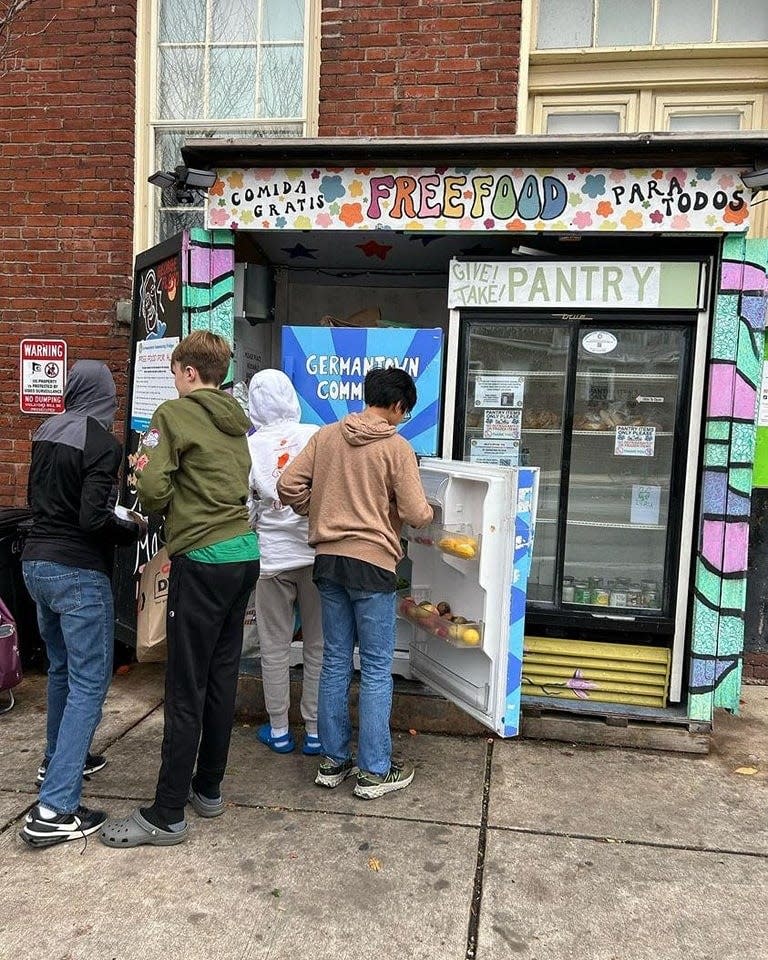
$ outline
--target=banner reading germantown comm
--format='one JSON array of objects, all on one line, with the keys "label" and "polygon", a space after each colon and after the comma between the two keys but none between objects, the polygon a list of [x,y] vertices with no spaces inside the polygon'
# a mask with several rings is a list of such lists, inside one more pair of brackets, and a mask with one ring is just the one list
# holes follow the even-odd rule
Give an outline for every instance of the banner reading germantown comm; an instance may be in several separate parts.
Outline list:
[{"label": "banner reading germantown comm", "polygon": [[208,196],[206,220],[207,227],[252,230],[374,230],[569,232],[619,231],[668,232],[743,232],[748,228],[750,192],[744,188],[737,169],[704,167],[635,170],[586,168],[535,169],[507,168],[417,168],[393,169],[319,168],[278,168],[220,169]]}]

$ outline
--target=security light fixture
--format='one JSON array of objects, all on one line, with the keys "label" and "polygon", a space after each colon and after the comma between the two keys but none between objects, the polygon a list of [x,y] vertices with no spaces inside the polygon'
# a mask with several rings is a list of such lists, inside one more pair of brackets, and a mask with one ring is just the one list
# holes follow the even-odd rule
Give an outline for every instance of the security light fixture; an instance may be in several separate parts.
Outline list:
[{"label": "security light fixture", "polygon": [[164,171],[157,171],[148,178],[148,182],[164,190],[172,190],[175,202],[181,205],[193,204],[206,191],[216,182],[216,173],[212,171],[189,168],[183,165],[176,165],[174,172]]},{"label": "security light fixture", "polygon": [[768,168],[760,169],[742,173],[741,178],[746,188],[754,190],[763,190],[768,188]]}]

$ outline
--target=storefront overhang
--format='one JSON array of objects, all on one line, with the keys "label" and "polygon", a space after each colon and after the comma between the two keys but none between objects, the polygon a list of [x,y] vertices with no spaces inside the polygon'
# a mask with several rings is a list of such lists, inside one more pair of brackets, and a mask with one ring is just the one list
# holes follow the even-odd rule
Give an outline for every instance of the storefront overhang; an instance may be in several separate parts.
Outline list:
[{"label": "storefront overhang", "polygon": [[187,166],[215,169],[219,167],[340,166],[489,166],[606,166],[626,169],[638,166],[679,167],[709,165],[754,169],[768,166],[768,136],[761,133],[743,133],[682,135],[669,133],[639,133],[606,137],[586,138],[580,135],[554,137],[544,136],[417,138],[231,139],[188,139],[181,151]]}]

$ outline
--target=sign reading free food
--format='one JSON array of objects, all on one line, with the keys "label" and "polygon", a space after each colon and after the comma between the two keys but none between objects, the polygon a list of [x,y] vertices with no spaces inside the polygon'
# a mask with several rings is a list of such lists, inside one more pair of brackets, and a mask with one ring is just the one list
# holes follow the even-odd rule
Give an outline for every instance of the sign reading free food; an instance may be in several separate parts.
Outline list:
[{"label": "sign reading free food", "polygon": [[349,413],[362,411],[364,404],[363,388],[366,373],[377,367],[397,367],[406,371],[415,381],[418,399],[410,417],[397,428],[419,455],[434,455],[438,451],[442,370],[442,352],[443,332],[438,328],[339,328],[290,326],[283,328],[282,368],[291,379],[299,397],[303,422],[322,425],[336,422]]}]

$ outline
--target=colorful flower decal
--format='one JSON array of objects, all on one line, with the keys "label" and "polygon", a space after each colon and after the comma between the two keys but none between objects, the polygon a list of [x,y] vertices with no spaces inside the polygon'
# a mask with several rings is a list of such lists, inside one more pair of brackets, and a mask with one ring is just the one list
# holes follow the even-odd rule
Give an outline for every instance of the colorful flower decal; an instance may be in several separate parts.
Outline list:
[{"label": "colorful flower decal", "polygon": [[718,185],[724,188],[729,188],[735,185],[735,181],[734,177],[729,174],[727,174],[718,178]]},{"label": "colorful flower decal", "polygon": [[621,218],[621,222],[625,227],[628,230],[638,229],[642,227],[644,220],[643,215],[635,211],[629,211]]},{"label": "colorful flower decal", "polygon": [[337,216],[339,213],[340,207],[338,203],[332,203],[329,208],[330,213],[334,216]]},{"label": "colorful flower decal", "polygon": [[573,207],[577,207],[581,205],[582,201],[582,197],[581,193],[577,192],[571,192],[568,197],[569,205]]},{"label": "colorful flower decal", "polygon": [[597,205],[596,209],[596,213],[600,216],[607,217],[613,214],[614,209],[610,201],[600,201]]},{"label": "colorful flower decal", "polygon": [[421,221],[410,220],[405,225],[405,230],[420,231],[424,230],[424,225]]},{"label": "colorful flower decal", "polygon": [[367,176],[371,171],[372,168],[355,167],[354,172],[357,175]]},{"label": "colorful flower decal", "polygon": [[714,168],[696,168],[696,174],[697,178],[701,180],[710,181],[714,172]]},{"label": "colorful flower decal", "polygon": [[517,218],[507,223],[506,229],[512,231],[524,231],[526,227],[525,223],[521,220]]},{"label": "colorful flower decal", "polygon": [[599,229],[607,231],[613,231],[617,230],[618,226],[615,221],[605,219],[600,225]]},{"label": "colorful flower decal", "polygon": [[571,172],[567,174],[567,178],[570,182],[576,179],[576,174],[572,172]]},{"label": "colorful flower decal", "polygon": [[729,207],[724,211],[723,220],[727,223],[741,224],[749,215],[748,205],[745,203],[740,209],[734,210]]},{"label": "colorful flower decal", "polygon": [[278,228],[284,228],[287,223],[287,219],[283,216],[278,216],[275,221],[275,226]]},{"label": "colorful flower decal", "polygon": [[593,199],[606,193],[606,185],[605,176],[601,174],[599,175],[587,175],[582,188],[582,192]]},{"label": "colorful flower decal", "polygon": [[472,199],[474,195],[472,190],[465,190],[463,193],[463,197],[466,199]]},{"label": "colorful flower decal", "polygon": [[483,225],[486,229],[491,230],[495,225],[495,219],[487,218],[483,221]]},{"label": "colorful flower decal", "polygon": [[649,218],[651,222],[655,224],[659,224],[663,222],[664,216],[662,212],[657,209],[651,213]]},{"label": "colorful flower decal", "polygon": [[678,214],[672,218],[671,224],[672,230],[683,231],[690,229],[690,222],[688,217],[684,214]]},{"label": "colorful flower decal", "polygon": [[301,215],[296,217],[293,224],[295,229],[302,230],[310,230],[312,225],[310,217],[305,215]]},{"label": "colorful flower decal", "polygon": [[[251,175],[257,180],[267,181],[273,179],[276,172],[274,168],[255,168],[251,170]],[[241,182],[240,186],[242,186]]]},{"label": "colorful flower decal", "polygon": [[285,171],[285,176],[289,181],[293,181],[303,176],[303,170],[294,168]]},{"label": "colorful flower decal", "polygon": [[217,208],[209,210],[209,221],[214,226],[226,226],[230,218],[229,213],[225,210]]},{"label": "colorful flower decal", "polygon": [[652,178],[658,180],[662,178],[663,176],[664,171],[661,169],[655,169],[652,174]]},{"label": "colorful flower decal", "polygon": [[243,184],[243,177],[241,172],[237,171],[233,171],[226,177],[226,181],[229,186],[234,189],[237,188],[242,188]]},{"label": "colorful flower decal", "polygon": [[346,226],[350,228],[364,220],[360,203],[344,203],[341,207],[339,218]]},{"label": "colorful flower decal", "polygon": [[321,171],[316,168],[312,170],[311,175],[310,175],[313,180],[318,180],[320,176],[320,172]]},{"label": "colorful flower decal", "polygon": [[671,181],[674,178],[682,187],[686,184],[688,176],[688,170],[681,168],[673,168],[667,172],[667,179]]},{"label": "colorful flower decal", "polygon": [[349,190],[350,196],[354,198],[358,198],[363,196],[363,185],[361,181],[356,179],[351,182],[349,186]]},{"label": "colorful flower decal", "polygon": [[587,211],[580,211],[575,214],[572,222],[576,228],[582,230],[593,225],[592,214]]},{"label": "colorful flower decal", "polygon": [[255,219],[253,212],[249,210],[244,210],[240,215],[240,219],[242,223],[247,224],[251,224]]},{"label": "colorful flower decal", "polygon": [[324,176],[320,183],[320,193],[328,203],[341,198],[345,195],[346,190],[342,183],[341,176]]},{"label": "colorful flower decal", "polygon": [[218,178],[213,185],[209,190],[209,195],[219,197],[223,196],[224,190],[224,181]]},{"label": "colorful flower decal", "polygon": [[625,180],[626,176],[626,171],[621,169],[617,169],[612,171],[610,175],[610,179],[614,182],[621,182]]},{"label": "colorful flower decal", "polygon": [[470,217],[465,217],[460,220],[459,224],[460,230],[469,230],[473,229],[474,225],[474,220]]},{"label": "colorful flower decal", "polygon": [[315,221],[316,225],[322,228],[327,228],[331,227],[332,223],[332,218],[329,213],[324,211],[317,216]]}]

